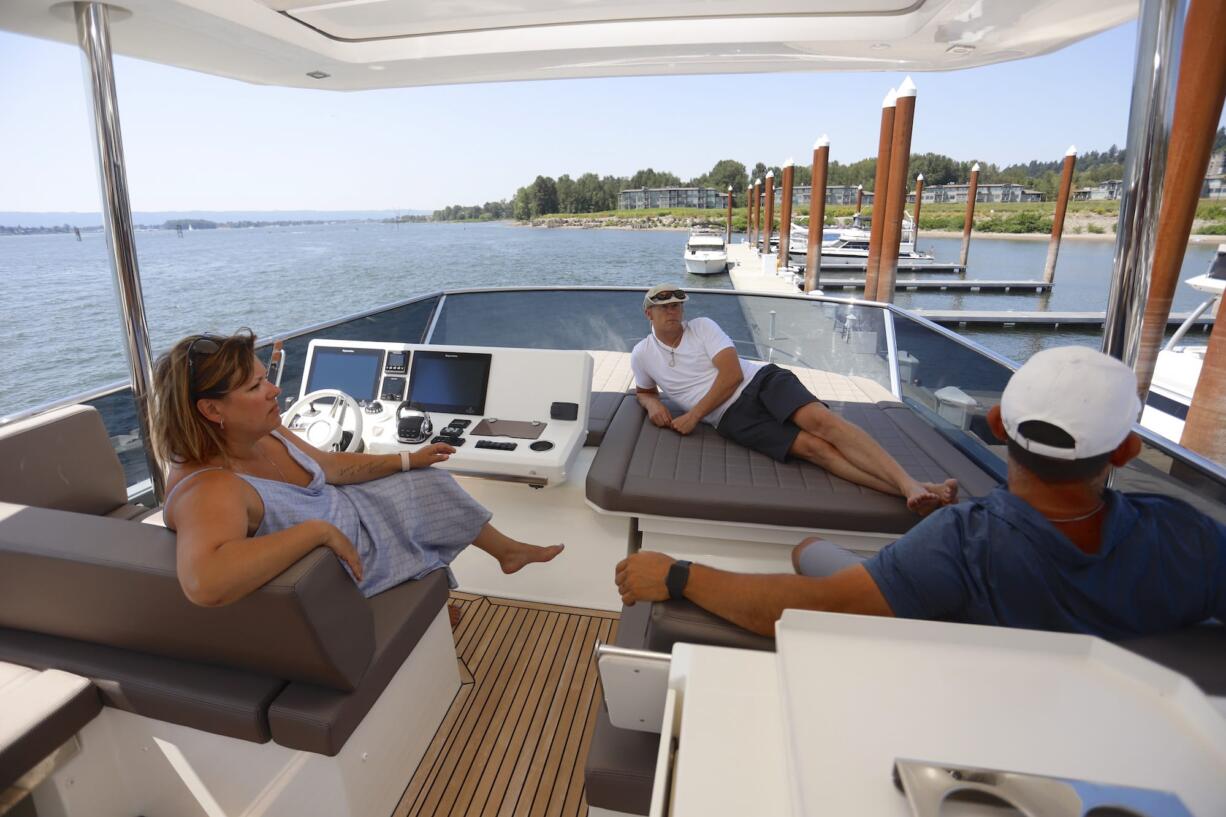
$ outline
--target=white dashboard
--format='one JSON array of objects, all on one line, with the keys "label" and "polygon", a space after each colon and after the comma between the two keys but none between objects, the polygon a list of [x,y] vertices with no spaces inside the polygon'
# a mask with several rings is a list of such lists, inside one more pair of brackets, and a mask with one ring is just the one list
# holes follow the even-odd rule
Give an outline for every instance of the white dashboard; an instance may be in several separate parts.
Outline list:
[{"label": "white dashboard", "polygon": [[[335,413],[348,438],[359,433],[362,450],[372,453],[411,452],[438,440],[457,447],[450,459],[435,466],[466,475],[525,483],[537,487],[564,483],[586,438],[593,367],[592,357],[586,352],[488,347],[448,347],[432,345],[313,339],[309,345],[298,399],[323,390],[337,390],[351,397],[358,405]],[[324,397],[319,405],[308,405],[295,418],[286,413],[288,427],[308,439],[312,419],[332,410],[332,399]],[[402,436],[408,430],[417,431],[423,413],[429,416],[431,433]]]}]

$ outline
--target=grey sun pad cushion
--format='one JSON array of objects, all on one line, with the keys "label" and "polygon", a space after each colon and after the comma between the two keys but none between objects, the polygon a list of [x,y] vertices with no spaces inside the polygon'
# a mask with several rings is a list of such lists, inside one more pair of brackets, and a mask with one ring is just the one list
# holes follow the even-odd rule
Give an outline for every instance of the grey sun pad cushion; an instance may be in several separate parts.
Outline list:
[{"label": "grey sun pad cushion", "polygon": [[[810,528],[903,534],[919,520],[900,499],[848,482],[806,462],[780,463],[720,437],[710,425],[702,424],[688,437],[652,425],[632,395],[622,401],[605,434],[587,478],[587,497],[601,509],[637,514]],[[831,409],[865,430],[910,473],[924,482],[958,478],[962,497],[984,495],[997,484],[995,479],[977,467],[921,419],[900,403],[832,403]]]}]

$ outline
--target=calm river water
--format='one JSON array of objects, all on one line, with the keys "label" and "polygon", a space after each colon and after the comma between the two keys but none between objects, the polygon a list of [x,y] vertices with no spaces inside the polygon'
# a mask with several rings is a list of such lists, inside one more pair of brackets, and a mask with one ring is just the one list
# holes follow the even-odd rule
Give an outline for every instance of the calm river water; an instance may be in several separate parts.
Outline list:
[{"label": "calm river water", "polygon": [[[727,276],[687,276],[680,260],[687,233],[665,231],[532,229],[505,224],[351,224],[192,231],[179,238],[174,231],[141,230],[137,242],[148,321],[155,351],[165,348],[182,335],[201,330],[227,332],[246,325],[266,337],[439,289],[516,285],[596,285],[641,286],[672,281],[691,287],[731,288]],[[78,242],[70,235],[0,237],[0,327],[0,417],[126,377],[118,312],[103,235],[91,232]],[[1112,241],[1065,241],[1052,295],[899,294],[899,306],[955,309],[1104,310],[1113,253]],[[1045,242],[985,240],[972,243],[967,278],[1040,279],[1046,251]],[[1095,335],[1041,330],[967,331],[977,340],[1018,361],[1049,345],[1097,342]],[[1183,269],[1184,278],[1204,272],[1215,245],[1190,246]],[[959,239],[923,237],[919,244],[944,260],[956,260]],[[1202,300],[1199,293],[1182,286],[1175,299],[1175,311],[1188,311]]]}]

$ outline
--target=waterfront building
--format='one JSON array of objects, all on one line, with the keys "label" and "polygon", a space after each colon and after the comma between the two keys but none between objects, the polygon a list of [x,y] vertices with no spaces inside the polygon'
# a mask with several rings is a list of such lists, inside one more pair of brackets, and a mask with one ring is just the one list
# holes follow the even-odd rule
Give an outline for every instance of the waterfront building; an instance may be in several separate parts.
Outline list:
[{"label": "waterfront building", "polygon": [[[1043,201],[1043,194],[1039,191],[1026,189],[1023,185],[1012,183],[982,183],[977,186],[976,202],[1036,202]],[[949,183],[941,185],[925,185],[923,192],[923,203],[966,203],[969,192],[969,183]],[[909,193],[907,202],[914,202],[914,193]]]},{"label": "waterfront building", "polygon": [[1226,199],[1226,174],[1217,174],[1205,177],[1200,198],[1213,199]]},{"label": "waterfront building", "polygon": [[713,188],[683,187],[669,187],[667,188],[646,188],[623,190],[619,193],[619,210],[643,209],[673,208],[724,209],[727,204],[727,193]]},{"label": "waterfront building", "polygon": [[1210,159],[1206,173],[1207,177],[1219,176],[1226,175],[1226,146],[1212,153]]},{"label": "waterfront building", "polygon": [[[826,189],[826,205],[845,205],[850,206],[855,204],[858,187],[849,185],[828,185]],[[794,185],[793,190],[793,205],[806,205],[811,203],[812,185]],[[873,200],[873,193],[869,191],[863,191],[863,204],[866,206],[871,204]],[[775,188],[775,201],[777,206],[782,204],[782,188]]]},{"label": "waterfront building", "polygon": [[1122,180],[1107,180],[1092,187],[1078,188],[1073,195],[1074,200],[1118,200],[1122,192]]}]

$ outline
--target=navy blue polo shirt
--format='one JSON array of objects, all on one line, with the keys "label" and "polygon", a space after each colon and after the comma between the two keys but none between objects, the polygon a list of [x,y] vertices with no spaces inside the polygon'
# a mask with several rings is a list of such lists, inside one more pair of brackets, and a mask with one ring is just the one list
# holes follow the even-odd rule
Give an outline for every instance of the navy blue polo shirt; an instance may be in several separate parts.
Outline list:
[{"label": "navy blue polo shirt", "polygon": [[1107,493],[1102,546],[1097,554],[1086,554],[1026,502],[1000,487],[985,497],[938,510],[864,564],[896,616],[1089,634],[1116,639],[1176,629],[1211,618],[1226,619],[1226,527],[1181,501],[1163,495]]}]

